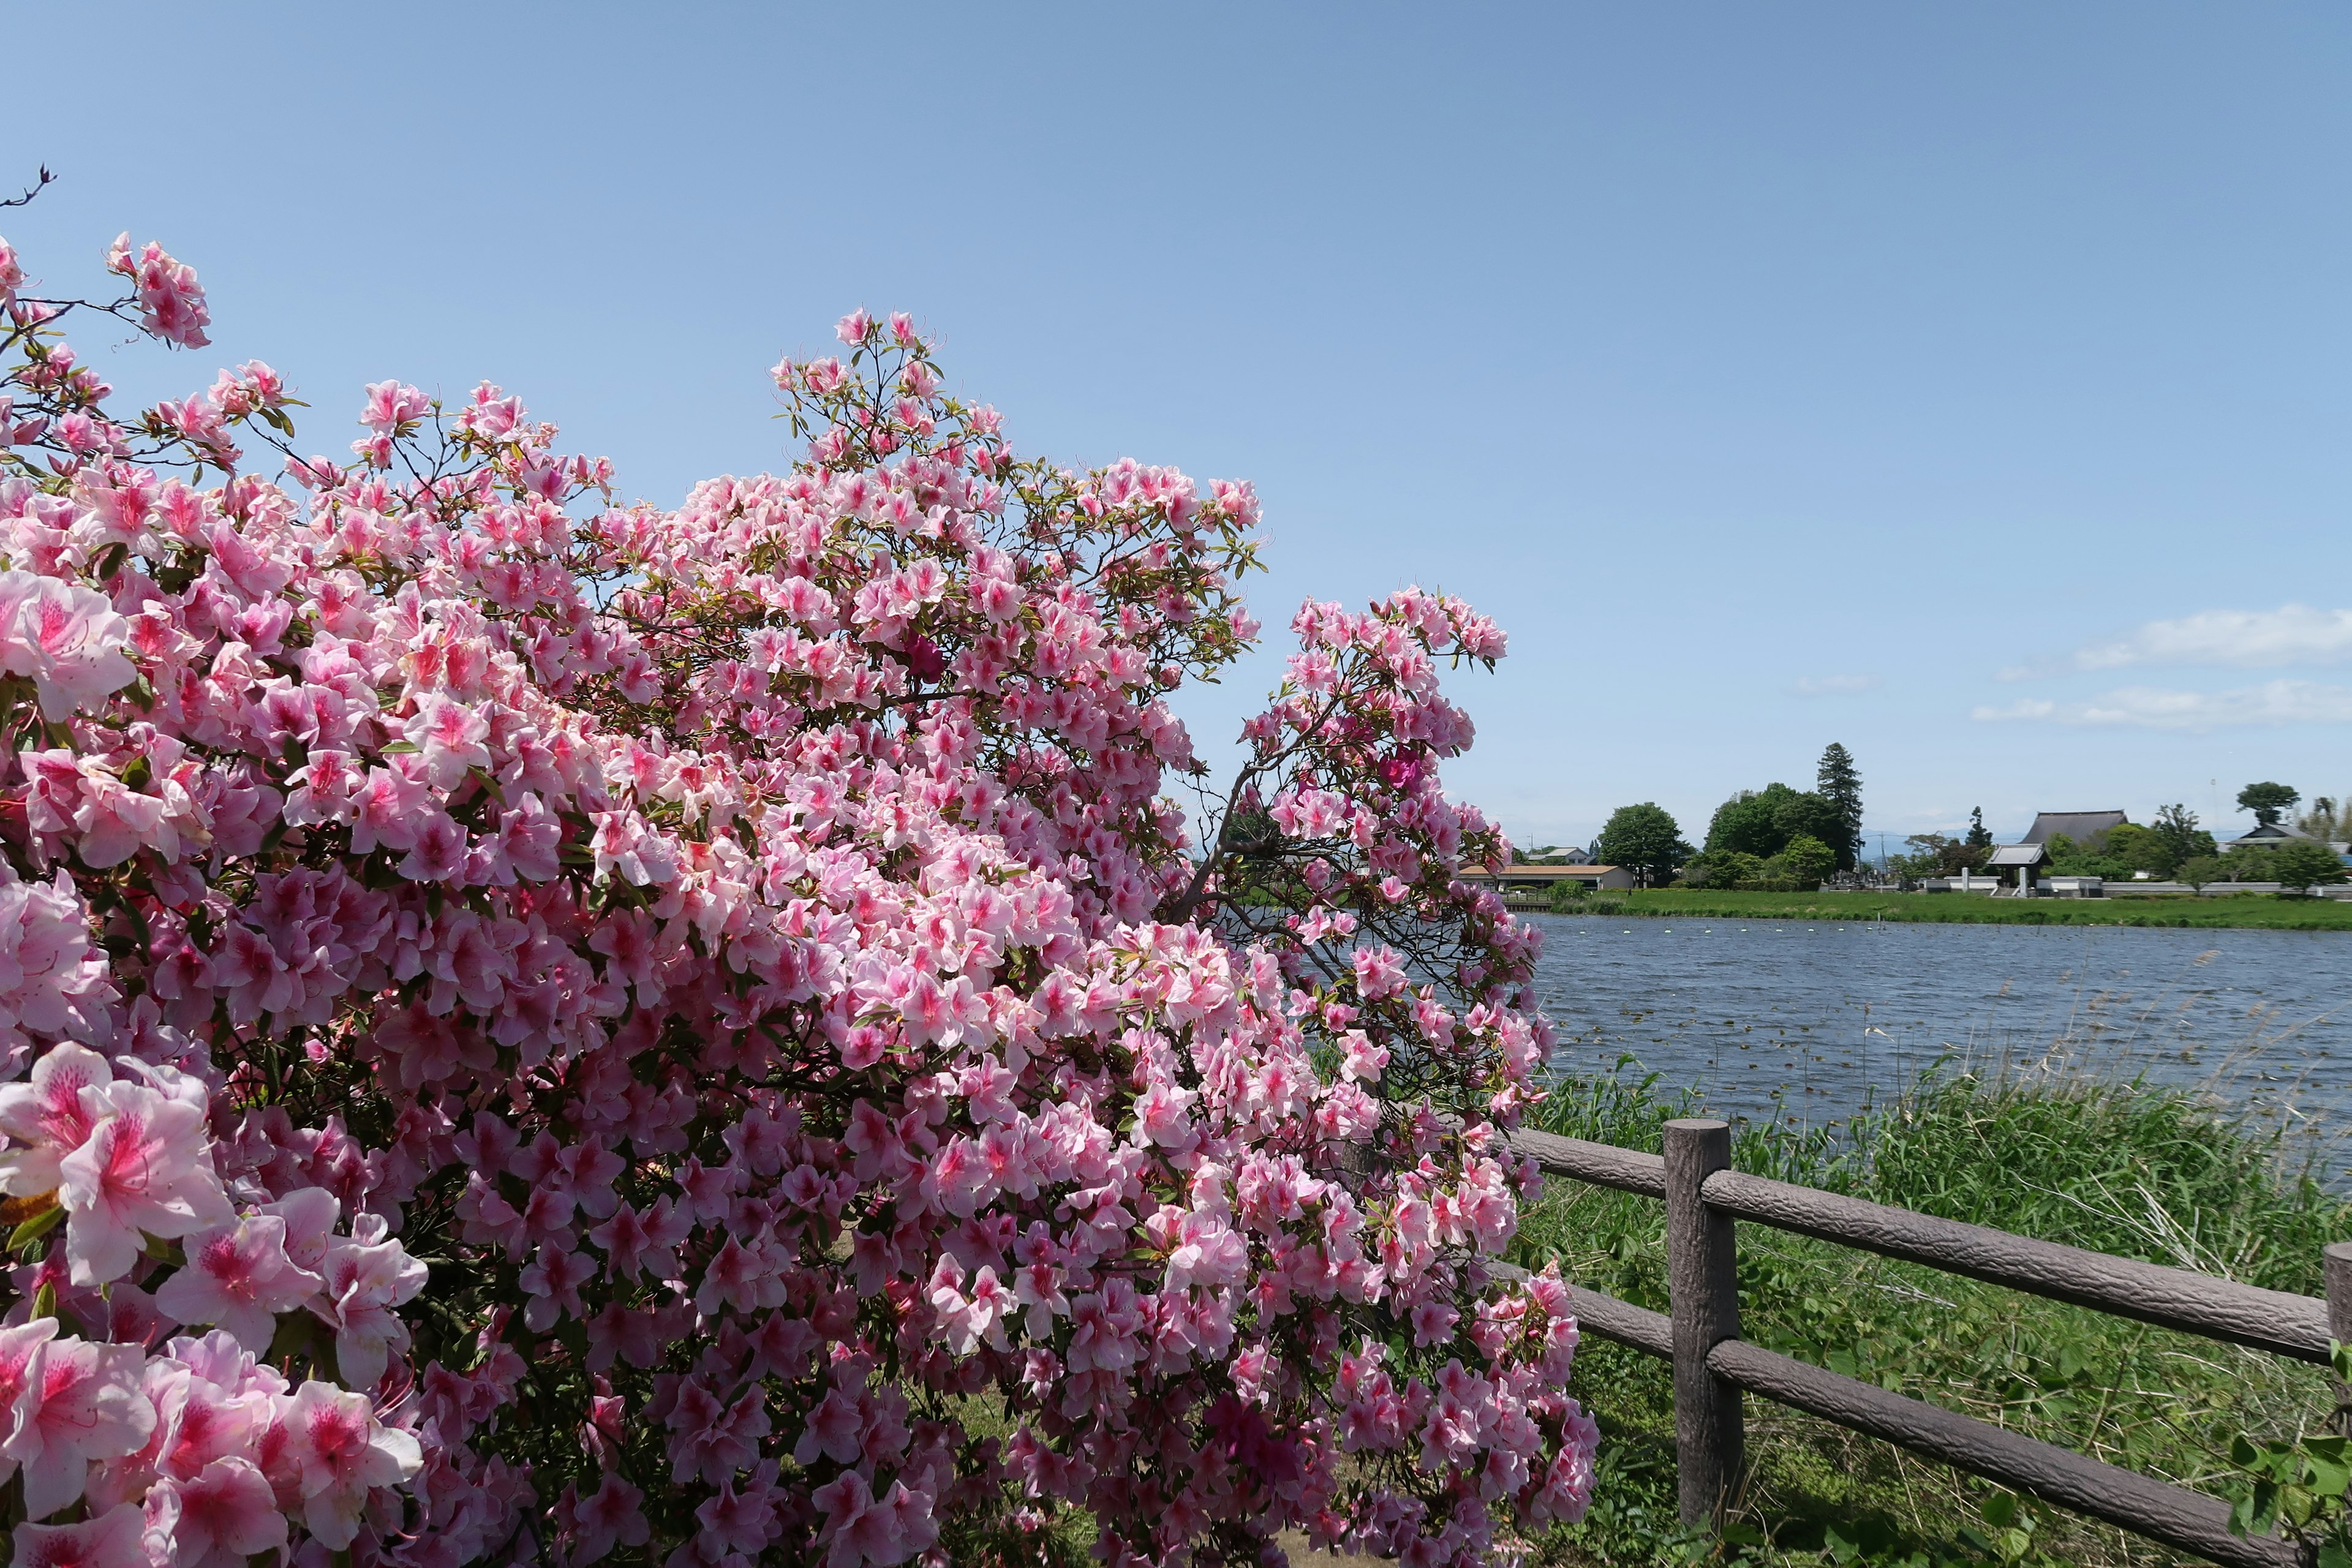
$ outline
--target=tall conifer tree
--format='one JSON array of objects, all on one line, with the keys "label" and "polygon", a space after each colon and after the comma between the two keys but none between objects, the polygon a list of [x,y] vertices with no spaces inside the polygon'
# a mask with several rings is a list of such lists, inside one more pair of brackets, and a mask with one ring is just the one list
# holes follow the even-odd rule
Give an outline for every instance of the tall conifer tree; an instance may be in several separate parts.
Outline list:
[{"label": "tall conifer tree", "polygon": [[1863,844],[1863,812],[1860,776],[1852,755],[1842,743],[1831,742],[1821,756],[1817,771],[1817,793],[1836,805],[1843,828],[1843,837],[1832,842],[1839,871],[1850,871],[1856,866]]}]

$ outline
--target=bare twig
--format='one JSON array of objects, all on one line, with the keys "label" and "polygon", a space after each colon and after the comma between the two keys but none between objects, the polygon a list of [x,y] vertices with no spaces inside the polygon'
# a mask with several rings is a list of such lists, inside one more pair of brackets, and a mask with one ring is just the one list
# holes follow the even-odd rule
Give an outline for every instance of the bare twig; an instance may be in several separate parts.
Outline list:
[{"label": "bare twig", "polygon": [[48,184],[54,182],[57,177],[43,164],[38,170],[37,182],[15,198],[0,199],[0,208],[23,206],[28,204]]}]

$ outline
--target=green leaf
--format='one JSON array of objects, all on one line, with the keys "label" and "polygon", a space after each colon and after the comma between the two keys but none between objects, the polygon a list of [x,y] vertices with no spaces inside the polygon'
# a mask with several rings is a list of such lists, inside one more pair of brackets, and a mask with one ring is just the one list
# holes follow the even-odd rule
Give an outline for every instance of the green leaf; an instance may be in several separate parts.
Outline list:
[{"label": "green leaf", "polygon": [[[2310,1476],[2310,1488],[2323,1498],[2343,1498],[2348,1485],[2352,1485],[2352,1464],[2348,1464],[2343,1452],[2344,1438],[2318,1439],[2306,1444],[2306,1461]],[[2332,1446],[2334,1452],[2323,1451],[2323,1444]]]},{"label": "green leaf", "polygon": [[2256,1535],[2267,1535],[2276,1522],[2279,1500],[2279,1488],[2273,1482],[2265,1480],[2257,1482],[2248,1498],[2241,1500],[2244,1527],[2242,1533]]},{"label": "green leaf", "polygon": [[2007,1530],[2015,1520],[2019,1500],[2014,1494],[1998,1491],[1988,1498],[1981,1506],[1980,1513],[1985,1521],[1996,1530]]},{"label": "green leaf", "polygon": [[275,1362],[288,1357],[303,1353],[311,1346],[314,1337],[312,1325],[318,1321],[308,1312],[295,1310],[278,1318],[267,1359]]},{"label": "green leaf", "polygon": [[65,1219],[65,1212],[61,1205],[54,1205],[49,1208],[26,1220],[14,1228],[8,1245],[8,1251],[22,1251],[46,1236]]}]

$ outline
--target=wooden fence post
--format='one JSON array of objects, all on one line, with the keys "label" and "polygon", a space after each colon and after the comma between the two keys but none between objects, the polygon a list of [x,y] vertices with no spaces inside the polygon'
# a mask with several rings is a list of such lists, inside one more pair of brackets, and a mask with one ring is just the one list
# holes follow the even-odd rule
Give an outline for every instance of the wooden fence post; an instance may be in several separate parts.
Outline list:
[{"label": "wooden fence post", "polygon": [[[2340,1343],[2352,1344],[2352,1242],[2336,1242],[2324,1247],[2324,1279],[2330,1336]],[[2338,1430],[2352,1436],[2352,1391],[2339,1384],[2336,1390]]]},{"label": "wooden fence post", "polygon": [[1730,1131],[1727,1122],[1706,1119],[1681,1119],[1664,1123],[1664,1169],[1680,1520],[1686,1525],[1716,1525],[1738,1484],[1745,1457],[1741,1393],[1709,1371],[1706,1358],[1717,1344],[1740,1333],[1734,1221],[1706,1205],[1700,1192],[1706,1177],[1730,1165]]}]

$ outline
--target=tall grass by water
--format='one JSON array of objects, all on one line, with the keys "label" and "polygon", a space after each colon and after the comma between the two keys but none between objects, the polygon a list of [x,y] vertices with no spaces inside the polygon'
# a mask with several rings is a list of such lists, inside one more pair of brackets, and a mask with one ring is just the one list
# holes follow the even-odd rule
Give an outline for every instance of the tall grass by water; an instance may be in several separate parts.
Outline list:
[{"label": "tall grass by water", "polygon": [[[2352,1209],[2330,1180],[2316,1133],[2292,1118],[2229,1112],[2213,1097],[2045,1059],[2028,1067],[1946,1059],[1888,1101],[1831,1129],[1756,1121],[1737,1133],[1734,1162],[1742,1169],[1970,1223],[2299,1292],[2318,1293],[2322,1246],[2352,1235]],[[2231,1436],[2289,1436],[2325,1426],[2334,1405],[2326,1371],[1754,1226],[1739,1226],[1743,1336],[1788,1354],[2182,1485],[2222,1491]],[[2123,1531],[2028,1502],[1885,1445],[1756,1399],[1747,1401],[1751,1477],[1727,1539],[1718,1543],[1682,1532],[1675,1521],[1671,1377],[1666,1363],[1588,1338],[1574,1390],[1603,1425],[1602,1477],[1589,1520],[1542,1542],[1538,1560],[1570,1565],[1706,1562],[1937,1568],[1963,1563],[2152,1565],[2183,1560]],[[1666,1309],[1663,1205],[1563,1181],[1525,1216],[1519,1260],[1537,1267],[1556,1256],[1572,1280],[1658,1310]],[[1657,1151],[1662,1121],[1696,1107],[1621,1061],[1616,1071],[1561,1082],[1533,1121],[1546,1131]]]}]

